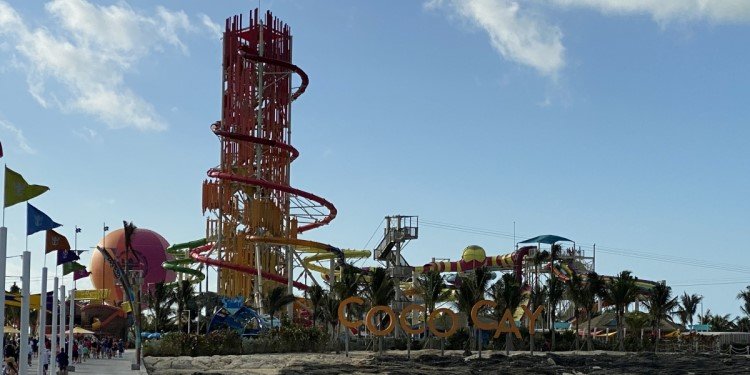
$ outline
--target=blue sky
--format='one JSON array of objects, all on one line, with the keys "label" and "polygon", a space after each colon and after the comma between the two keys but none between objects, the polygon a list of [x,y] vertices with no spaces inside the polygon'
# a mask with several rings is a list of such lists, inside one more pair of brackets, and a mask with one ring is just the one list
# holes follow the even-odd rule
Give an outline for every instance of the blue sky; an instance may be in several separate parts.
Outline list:
[{"label": "blue sky", "polygon": [[[373,248],[378,239],[368,240],[386,214],[413,214],[423,220],[419,239],[410,244],[404,256],[415,265],[434,257],[456,259],[467,244],[482,245],[490,255],[512,251],[514,221],[518,239],[552,232],[575,240],[588,251],[597,243],[597,272],[610,275],[627,268],[643,279],[666,280],[676,291],[702,294],[713,312],[740,314],[736,293],[750,282],[746,241],[750,186],[748,139],[750,67],[750,4],[743,1],[704,2],[695,0],[625,2],[602,0],[507,1],[503,0],[442,1],[330,2],[262,1],[262,5],[291,25],[294,36],[294,61],[310,75],[311,85],[294,106],[292,141],[302,154],[292,167],[292,185],[329,199],[340,211],[334,223],[304,237],[348,248]],[[5,153],[2,161],[32,182],[52,187],[32,203],[66,226],[60,230],[72,239],[74,225],[82,227],[78,248],[89,248],[99,242],[103,221],[115,229],[125,219],[163,234],[172,244],[201,237],[206,224],[200,210],[200,186],[207,169],[218,164],[218,143],[208,126],[220,117],[220,34],[225,17],[248,12],[254,1],[201,2],[88,1],[0,2],[0,137]],[[24,249],[25,209],[19,205],[6,210],[10,256]],[[28,239],[31,252],[41,254],[42,233]],[[8,275],[20,275],[20,258],[8,260]],[[32,263],[36,283],[43,258],[35,256]],[[463,231],[440,229],[435,222],[461,226]]]}]

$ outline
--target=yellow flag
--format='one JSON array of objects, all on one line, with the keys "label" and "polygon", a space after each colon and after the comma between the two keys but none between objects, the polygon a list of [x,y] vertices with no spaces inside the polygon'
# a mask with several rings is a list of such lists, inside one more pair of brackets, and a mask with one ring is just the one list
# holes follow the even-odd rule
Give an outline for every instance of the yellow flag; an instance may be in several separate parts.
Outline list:
[{"label": "yellow flag", "polygon": [[49,190],[49,187],[40,185],[29,185],[26,181],[20,174],[6,167],[5,168],[4,207],[8,207],[31,199]]}]

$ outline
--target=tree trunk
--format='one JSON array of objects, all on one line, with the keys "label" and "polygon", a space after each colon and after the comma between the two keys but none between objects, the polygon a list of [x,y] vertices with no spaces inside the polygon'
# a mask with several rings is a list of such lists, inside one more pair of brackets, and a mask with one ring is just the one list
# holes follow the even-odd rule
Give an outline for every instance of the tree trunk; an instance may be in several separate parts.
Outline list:
[{"label": "tree trunk", "polygon": [[622,314],[618,309],[616,316],[617,320],[617,324],[619,347],[619,351],[624,351],[624,337],[622,323]]},{"label": "tree trunk", "polygon": [[592,345],[593,346],[591,334],[591,316],[590,309],[587,309],[587,327],[588,325],[586,338],[587,340],[587,347],[588,351],[592,351],[593,349]]},{"label": "tree trunk", "polygon": [[550,329],[551,335],[551,342],[550,351],[555,351],[556,344],[554,343],[556,342],[555,338],[556,334],[555,323],[555,317],[554,310],[551,314],[551,325]]},{"label": "tree trunk", "polygon": [[[576,313],[575,316],[576,321],[575,336],[574,342],[575,348],[574,350],[577,351],[579,350],[579,317],[580,317],[579,313]],[[576,307],[576,312],[578,311]]]}]

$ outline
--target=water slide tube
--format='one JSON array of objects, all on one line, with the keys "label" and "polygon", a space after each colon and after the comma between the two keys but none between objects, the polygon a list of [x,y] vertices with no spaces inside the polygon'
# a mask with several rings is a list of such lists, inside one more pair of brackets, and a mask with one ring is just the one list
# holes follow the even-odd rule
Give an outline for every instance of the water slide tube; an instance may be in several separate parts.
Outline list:
[{"label": "water slide tube", "polygon": [[484,249],[479,246],[472,245],[465,248],[462,254],[461,260],[457,261],[432,262],[421,266],[415,267],[415,272],[422,273],[432,270],[436,270],[441,273],[446,272],[465,272],[482,266],[486,266],[493,270],[513,270],[519,283],[521,280],[523,258],[535,247],[531,246],[523,247],[511,253],[494,256],[486,256]]},{"label": "water slide tube", "polygon": [[[337,258],[337,255],[329,252],[322,253],[318,252],[316,254],[303,258],[302,261],[304,267],[313,271],[319,272],[324,279],[329,278],[330,268],[316,264],[316,262],[333,259]],[[369,258],[371,255],[371,251],[367,250],[357,250],[345,249],[343,252],[346,259],[354,259]],[[303,248],[302,252],[306,252]]]},{"label": "water slide tube", "polygon": [[[310,252],[330,255],[332,259],[337,259],[340,267],[344,261],[345,253],[341,250],[330,245],[313,241],[290,238],[275,237],[253,236],[247,236],[247,242],[274,245],[289,245],[301,249],[302,252]],[[251,266],[232,263],[218,259],[213,259],[203,254],[212,250],[215,244],[211,243],[194,248],[189,253],[191,258],[199,262],[210,265],[232,269],[236,271],[257,275],[257,269]],[[288,281],[287,277],[262,271],[261,272],[262,277],[285,285]],[[294,287],[305,291],[309,286],[299,282],[293,281]]]},{"label": "water slide tube", "polygon": [[179,273],[185,274],[190,276],[189,280],[194,283],[198,283],[205,279],[205,276],[201,270],[190,268],[189,265],[194,264],[194,260],[190,258],[188,253],[190,249],[207,244],[206,239],[200,239],[198,240],[176,244],[175,244],[167,248],[166,252],[175,256],[175,259],[163,262],[162,267],[166,270],[170,270]]}]

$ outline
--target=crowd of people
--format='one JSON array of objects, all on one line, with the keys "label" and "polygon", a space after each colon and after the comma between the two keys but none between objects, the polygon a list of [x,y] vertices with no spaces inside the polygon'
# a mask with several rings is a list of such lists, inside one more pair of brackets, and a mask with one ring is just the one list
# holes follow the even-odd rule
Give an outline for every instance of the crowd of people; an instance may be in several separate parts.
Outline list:
[{"label": "crowd of people", "polygon": [[[82,363],[91,358],[102,359],[122,358],[125,348],[125,342],[121,339],[117,339],[113,337],[98,337],[92,336],[74,338],[72,348],[72,363],[69,363],[68,348],[68,342],[67,337],[62,346],[59,346],[55,357],[56,365],[60,370],[59,374],[67,374],[67,367],[71,364]],[[48,374],[51,357],[51,340],[46,338],[43,346],[37,338],[32,336],[29,340],[30,351],[26,359],[29,366],[32,366],[32,358],[39,358],[39,363],[44,369],[44,374]],[[3,375],[19,375],[20,338],[14,339],[6,339],[6,344],[3,350],[4,358]]]}]

